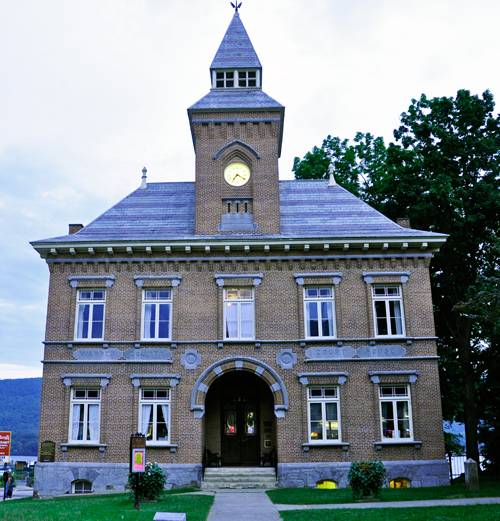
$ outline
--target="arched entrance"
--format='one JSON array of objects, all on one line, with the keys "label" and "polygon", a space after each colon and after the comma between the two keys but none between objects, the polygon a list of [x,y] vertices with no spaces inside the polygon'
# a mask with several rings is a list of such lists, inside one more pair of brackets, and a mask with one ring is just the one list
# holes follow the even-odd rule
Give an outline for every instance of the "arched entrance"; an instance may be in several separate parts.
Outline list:
[{"label": "arched entrance", "polygon": [[233,371],[220,376],[210,387],[206,395],[204,420],[205,424],[205,437],[206,447],[212,452],[220,454],[222,466],[260,466],[261,455],[276,446],[276,417],[274,411],[274,398],[268,384],[254,373],[243,371]]}]

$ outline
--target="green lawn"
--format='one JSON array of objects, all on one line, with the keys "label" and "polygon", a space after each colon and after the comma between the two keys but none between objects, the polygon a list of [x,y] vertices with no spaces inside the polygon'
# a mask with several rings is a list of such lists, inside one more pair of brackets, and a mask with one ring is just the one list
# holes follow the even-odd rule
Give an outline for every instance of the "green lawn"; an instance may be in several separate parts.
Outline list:
[{"label": "green lawn", "polygon": [[303,510],[285,511],[279,512],[284,521],[385,521],[389,520],[416,521],[498,521],[500,517],[500,505],[473,505],[469,506],[414,508],[410,510],[398,508],[394,509],[361,509],[355,510],[351,509],[331,510],[322,509],[318,510]]},{"label": "green lawn", "polygon": [[[379,498],[381,502],[401,501],[466,498],[481,497],[500,497],[500,482],[489,480],[481,480],[479,491],[466,491],[464,483],[457,483],[452,486],[432,487],[421,487],[401,489],[382,488]],[[319,504],[336,504],[353,502],[351,488],[330,489],[284,488],[266,492],[274,504],[302,504],[306,505]]]},{"label": "green lawn", "polygon": [[141,504],[141,511],[133,511],[134,500],[126,494],[116,495],[91,496],[60,498],[49,500],[34,500],[30,498],[0,502],[0,520],[11,521],[104,521],[133,521],[152,521],[156,512],[166,512],[187,513],[187,521],[205,521],[207,517],[213,502],[213,496],[180,494],[166,494],[156,503]]}]

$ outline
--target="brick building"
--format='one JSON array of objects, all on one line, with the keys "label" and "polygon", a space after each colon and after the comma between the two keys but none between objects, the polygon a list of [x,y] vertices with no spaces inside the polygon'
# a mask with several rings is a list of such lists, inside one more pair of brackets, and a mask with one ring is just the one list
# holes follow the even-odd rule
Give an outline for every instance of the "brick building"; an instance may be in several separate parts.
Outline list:
[{"label": "brick building", "polygon": [[428,268],[433,254],[444,243],[445,235],[411,229],[408,222],[394,223],[340,187],[333,180],[278,181],[278,163],[283,135],[284,107],[262,91],[262,66],[236,11],[210,68],[211,91],[187,110],[197,162],[195,182],[147,183],[145,169],[141,187],[86,226],[70,225],[68,235],[31,243],[49,265],[50,275],[40,430],[40,441],[55,442],[54,462],[38,463],[34,488],[39,497],[96,489],[124,488],[128,469],[129,436],[137,431],[147,435],[148,460],[160,462],[172,487],[201,483],[208,451],[221,457],[221,466],[259,467],[264,453],[276,468],[280,486],[314,486],[325,478],[345,487],[350,461],[376,458],[386,464],[389,479],[405,478],[412,486],[448,483],[448,470],[445,460],[435,335]]}]

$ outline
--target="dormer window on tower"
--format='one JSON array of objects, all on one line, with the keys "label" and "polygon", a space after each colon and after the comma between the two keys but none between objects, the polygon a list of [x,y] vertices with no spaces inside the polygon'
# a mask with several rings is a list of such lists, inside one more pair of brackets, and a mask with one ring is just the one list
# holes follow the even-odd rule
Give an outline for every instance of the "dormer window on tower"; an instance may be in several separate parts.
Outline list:
[{"label": "dormer window on tower", "polygon": [[250,70],[245,70],[236,69],[232,70],[227,70],[221,71],[219,70],[213,71],[212,78],[212,88],[260,88],[260,72],[258,69]]}]

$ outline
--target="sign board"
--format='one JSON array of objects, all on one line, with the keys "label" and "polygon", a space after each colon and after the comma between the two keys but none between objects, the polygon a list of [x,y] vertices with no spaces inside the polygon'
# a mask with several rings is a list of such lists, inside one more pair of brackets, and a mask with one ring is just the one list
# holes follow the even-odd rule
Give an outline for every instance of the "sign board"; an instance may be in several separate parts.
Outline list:
[{"label": "sign board", "polygon": [[0,434],[0,457],[9,457],[10,455],[11,437],[11,432],[5,431],[1,431]]},{"label": "sign board", "polygon": [[141,473],[145,472],[146,458],[146,449],[132,449],[132,466],[131,473]]},{"label": "sign board", "polygon": [[146,458],[146,437],[141,435],[135,435],[130,437],[130,473],[138,473],[145,472]]},{"label": "sign board", "polygon": [[49,441],[48,441],[41,442],[40,458],[40,462],[54,462],[55,460],[55,442]]}]

